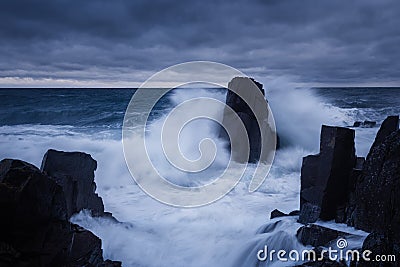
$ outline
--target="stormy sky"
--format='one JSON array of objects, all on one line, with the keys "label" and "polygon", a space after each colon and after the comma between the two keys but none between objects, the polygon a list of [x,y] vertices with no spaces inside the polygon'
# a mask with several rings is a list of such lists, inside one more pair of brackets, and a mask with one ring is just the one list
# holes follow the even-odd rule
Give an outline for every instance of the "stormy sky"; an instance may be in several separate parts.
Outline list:
[{"label": "stormy sky", "polygon": [[109,0],[103,1],[83,0],[1,0],[0,7],[0,87],[18,86],[23,87],[37,86],[50,87],[98,86],[105,87],[135,87],[155,72],[174,64],[195,60],[210,60],[230,65],[264,82],[270,79],[283,78],[299,85],[322,86],[368,85],[373,86],[400,86],[400,1],[378,0],[334,1],[312,0],[297,0],[221,1],[215,0],[189,1]]}]

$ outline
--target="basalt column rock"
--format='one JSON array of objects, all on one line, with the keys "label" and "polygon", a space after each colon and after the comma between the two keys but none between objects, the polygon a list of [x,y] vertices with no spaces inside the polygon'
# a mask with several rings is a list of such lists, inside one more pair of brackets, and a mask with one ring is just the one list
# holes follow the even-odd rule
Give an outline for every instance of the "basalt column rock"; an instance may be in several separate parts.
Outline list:
[{"label": "basalt column rock", "polygon": [[311,155],[304,158],[301,173],[300,211],[299,222],[304,223],[314,222],[318,219],[327,220],[335,219],[338,209],[346,205],[349,179],[356,162],[356,158],[354,144],[355,131],[351,129],[340,127],[333,127],[323,125],[321,130],[320,151],[319,155]]},{"label": "basalt column rock", "polygon": [[68,152],[58,151],[50,149],[44,156],[42,163],[41,170],[57,182],[63,189],[65,194],[68,212],[68,218],[84,209],[90,210],[94,216],[99,216],[104,215],[104,206],[101,198],[95,193],[96,187],[94,180],[94,172],[97,167],[97,162],[88,154],[80,152]]},{"label": "basalt column rock", "polygon": [[64,192],[61,186],[33,165],[19,160],[5,159],[0,162],[0,212],[1,216],[0,225],[0,266],[11,267],[36,266],[40,267],[55,266],[121,266],[121,262],[104,261],[102,255],[101,240],[92,233],[68,221],[68,215]]},{"label": "basalt column rock", "polygon": [[356,186],[355,197],[356,199],[353,213],[349,214],[349,224],[365,231],[370,232],[375,232],[391,236],[396,240],[400,240],[400,129],[390,135],[378,146],[373,146],[364,164],[362,175],[358,181]]},{"label": "basalt column rock", "polygon": [[[229,82],[228,87],[229,88],[226,99],[226,104],[233,109],[242,121],[246,129],[248,137],[236,136],[234,131],[229,144],[235,142],[238,148],[236,151],[232,151],[232,156],[235,161],[242,162],[255,162],[259,160],[266,161],[268,154],[265,155],[264,158],[260,159],[261,148],[267,151],[275,148],[276,139],[272,140],[275,136],[268,124],[268,107],[264,96],[265,94],[262,84],[250,78],[244,77],[235,77]],[[227,108],[224,111],[223,124],[235,125],[235,118]],[[250,154],[248,158],[246,156],[246,151],[243,138],[249,139],[250,150]],[[219,136],[229,141],[229,137],[225,131],[221,130]],[[258,125],[255,114],[263,115],[261,119],[261,125]],[[250,101],[249,105],[239,96],[246,96]],[[261,133],[268,139],[263,141],[261,139]]]},{"label": "basalt column rock", "polygon": [[396,116],[388,116],[383,122],[377,134],[374,142],[372,146],[370,152],[375,147],[380,145],[388,136],[399,129],[399,117],[398,115]]}]

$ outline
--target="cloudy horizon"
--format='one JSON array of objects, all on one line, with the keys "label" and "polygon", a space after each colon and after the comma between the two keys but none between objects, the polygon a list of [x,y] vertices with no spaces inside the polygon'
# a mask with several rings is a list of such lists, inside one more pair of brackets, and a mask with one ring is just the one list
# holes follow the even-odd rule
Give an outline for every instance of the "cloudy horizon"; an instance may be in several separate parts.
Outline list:
[{"label": "cloudy horizon", "polygon": [[42,1],[6,1],[0,1],[0,87],[137,87],[154,73],[175,64],[197,60],[214,61],[229,65],[265,83],[275,79],[283,79],[297,86],[400,86],[398,71],[400,67],[400,2],[394,0],[372,1],[276,1],[173,1],[131,1],[127,0],[109,1],[68,1],[64,0]]}]

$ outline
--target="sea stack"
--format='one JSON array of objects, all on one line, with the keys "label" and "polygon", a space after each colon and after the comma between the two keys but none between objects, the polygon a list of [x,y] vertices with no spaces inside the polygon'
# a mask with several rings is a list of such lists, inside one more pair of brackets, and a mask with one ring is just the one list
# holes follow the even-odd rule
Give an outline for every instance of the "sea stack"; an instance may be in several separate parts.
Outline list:
[{"label": "sea stack", "polygon": [[[222,124],[231,126],[237,124],[236,115],[241,119],[246,129],[250,149],[248,157],[246,143],[243,136],[237,136],[239,131],[231,133],[230,137],[222,128],[220,132],[220,137],[228,141],[229,147],[234,147],[230,145],[235,143],[235,148],[231,151],[233,160],[240,162],[248,162],[253,163],[259,161],[267,161],[269,153],[264,153],[261,156],[261,149],[268,152],[275,148],[276,144],[276,135],[268,123],[268,105],[265,96],[265,92],[262,84],[251,78],[245,77],[235,77],[229,82],[226,103],[231,108],[225,107]],[[258,116],[260,124],[256,121]],[[231,109],[237,114],[232,114]],[[267,137],[262,141],[262,136]]]}]

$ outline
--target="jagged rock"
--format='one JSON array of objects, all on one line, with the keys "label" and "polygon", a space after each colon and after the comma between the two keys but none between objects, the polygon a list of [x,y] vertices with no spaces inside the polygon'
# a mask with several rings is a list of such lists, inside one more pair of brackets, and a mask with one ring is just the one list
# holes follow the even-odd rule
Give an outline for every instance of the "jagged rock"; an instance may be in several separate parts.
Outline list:
[{"label": "jagged rock", "polygon": [[[392,237],[383,235],[376,232],[369,234],[363,243],[362,251],[370,250],[369,251],[373,252],[368,256],[371,261],[365,261],[361,256],[359,261],[353,261],[351,266],[358,267],[398,267],[397,258],[400,254],[400,248],[399,244],[395,245],[396,241],[394,241]],[[382,254],[386,257],[390,255],[395,255],[397,261],[394,261],[394,259],[389,260],[380,262],[374,261],[377,255],[381,256]]]},{"label": "jagged rock", "polygon": [[370,151],[375,147],[380,145],[390,134],[399,129],[399,116],[388,116],[383,122],[377,134],[373,144]]},{"label": "jagged rock", "polygon": [[64,193],[61,186],[33,165],[19,160],[5,159],[0,162],[0,210],[2,217],[0,221],[0,266],[99,266],[104,263],[101,248],[101,240],[88,231],[80,228],[78,229],[68,221],[68,213]]},{"label": "jagged rock", "polygon": [[104,206],[101,198],[95,193],[96,187],[94,180],[94,172],[97,167],[97,162],[88,154],[80,152],[68,152],[58,151],[50,149],[44,156],[41,167],[41,170],[44,172],[57,182],[63,188],[66,198],[68,213],[68,217],[70,217],[74,214],[79,212],[84,209],[90,210],[94,216],[99,216],[104,215]]},{"label": "jagged rock", "polygon": [[354,143],[355,132],[351,129],[340,127],[327,126],[323,125],[321,130],[320,147],[320,153],[317,155],[311,155],[303,158],[301,173],[300,211],[299,222],[304,223],[314,222],[319,218],[323,220],[330,220],[335,219],[337,210],[345,205],[347,198],[349,178],[356,163]]},{"label": "jagged rock", "polygon": [[288,216],[288,214],[286,214],[283,212],[277,209],[275,209],[271,212],[270,216],[270,219],[275,219],[273,218]]},{"label": "jagged rock", "polygon": [[270,219],[273,219],[278,217],[293,216],[297,216],[301,213],[299,212],[301,211],[297,210],[292,211],[288,214],[287,214],[277,209],[275,209],[271,212],[270,217]]},{"label": "jagged rock", "polygon": [[298,222],[306,224],[307,223],[312,222],[316,222],[319,218],[321,212],[321,208],[320,206],[309,203],[303,203],[305,204],[301,205],[301,209]]},{"label": "jagged rock", "polygon": [[300,210],[294,210],[292,211],[287,215],[292,216],[299,216],[300,214]]},{"label": "jagged rock", "polygon": [[[262,148],[268,151],[275,149],[276,143],[275,132],[274,134],[268,125],[268,110],[267,103],[264,97],[265,93],[264,92],[263,85],[253,79],[245,77],[235,77],[229,82],[226,103],[240,118],[245,126],[247,132],[250,148],[249,157],[246,157],[246,148],[243,141],[244,136],[235,136],[235,132],[231,134],[230,139],[225,130],[220,130],[220,137],[228,141],[230,144],[235,142],[237,149],[232,152],[232,156],[235,161],[242,162],[249,162],[266,161],[268,152],[263,158],[260,158]],[[228,108],[225,108],[223,118],[223,124],[236,126],[234,114],[231,113]],[[261,116],[262,125],[258,125],[255,115],[255,113]],[[274,138],[274,140],[261,140],[261,133],[263,133],[265,137]],[[239,95],[244,96],[250,100],[249,106]],[[252,110],[256,111],[254,114]]]},{"label": "jagged rock", "polygon": [[321,226],[313,224],[308,224],[310,225],[303,226],[298,229],[296,236],[300,243],[306,246],[310,245],[315,247],[322,246],[326,247],[332,241],[340,237],[344,237],[350,235],[350,234],[335,230]]},{"label": "jagged rock", "polygon": [[378,145],[375,144],[371,149],[364,164],[362,174],[359,178],[356,185],[354,206],[353,211],[349,213],[348,223],[351,225],[368,232],[376,232],[390,235],[400,240],[400,140],[400,129],[390,135]]},{"label": "jagged rock", "polygon": [[349,201],[347,209],[347,224],[369,232],[375,232],[391,236],[395,236],[399,241],[400,237],[400,199],[399,195],[400,185],[400,145],[399,116],[390,116],[385,119],[380,128],[374,142],[362,167],[362,171],[358,170],[353,176],[353,187],[349,196]]}]

